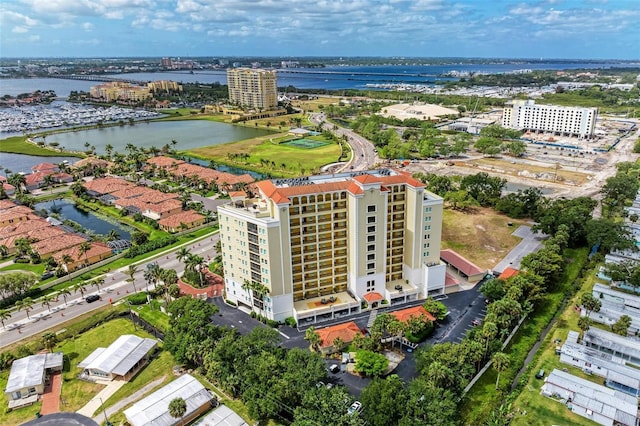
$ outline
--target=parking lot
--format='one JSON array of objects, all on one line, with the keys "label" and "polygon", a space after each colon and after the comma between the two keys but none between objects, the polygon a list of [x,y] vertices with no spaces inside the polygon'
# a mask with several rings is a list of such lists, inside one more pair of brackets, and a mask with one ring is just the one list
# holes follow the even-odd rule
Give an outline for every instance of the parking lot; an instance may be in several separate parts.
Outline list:
[{"label": "parking lot", "polygon": [[[468,331],[473,327],[472,322],[476,321],[481,322],[486,314],[485,297],[479,292],[480,282],[471,289],[448,295],[440,299],[450,311],[446,319],[439,324],[432,336],[418,346],[421,347],[428,344],[449,342],[460,343]],[[242,334],[246,334],[256,327],[265,327],[267,326],[252,318],[246,313],[239,309],[225,304],[220,296],[209,300],[221,310],[211,319],[215,324],[229,327],[237,330]],[[347,373],[340,359],[325,359],[327,370],[333,364],[340,365],[340,371],[334,374],[328,371],[326,383],[346,386],[354,396],[359,397],[362,390],[371,380]],[[309,349],[309,344],[304,338],[304,330],[299,330],[283,324],[278,329],[281,339],[281,346],[287,348],[294,348]],[[407,383],[418,375],[415,366],[415,359],[413,351],[403,346],[405,358],[394,371]],[[369,311],[359,315],[316,325],[317,329],[347,321],[353,321],[362,329],[366,328],[369,317]],[[396,310],[420,304],[415,302],[411,304],[391,307],[386,310]],[[382,308],[379,312],[385,312]]]}]

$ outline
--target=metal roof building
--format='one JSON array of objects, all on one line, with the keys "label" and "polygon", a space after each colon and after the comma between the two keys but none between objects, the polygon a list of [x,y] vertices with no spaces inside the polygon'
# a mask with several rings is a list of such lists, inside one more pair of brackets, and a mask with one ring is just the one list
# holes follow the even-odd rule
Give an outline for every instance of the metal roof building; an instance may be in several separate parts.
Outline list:
[{"label": "metal roof building", "polygon": [[545,380],[545,384],[542,387],[542,393],[548,396],[555,396],[561,398],[570,410],[579,415],[589,419],[602,425],[610,426],[617,424],[628,426],[636,426],[638,422],[638,405],[636,397],[608,388],[561,371],[554,369]]},{"label": "metal roof building", "polygon": [[47,374],[56,371],[60,371],[63,366],[63,352],[56,352],[54,353],[38,354],[15,360],[12,365],[5,391],[9,404],[10,409],[24,404],[31,402],[24,399],[37,399],[37,395],[43,394]]},{"label": "metal roof building", "polygon": [[635,338],[621,336],[611,332],[595,328],[591,328],[584,333],[583,340],[583,344],[587,346],[612,355],[612,360],[619,363],[628,362],[640,367],[640,341]]},{"label": "metal roof building", "polygon": [[171,416],[168,409],[170,402],[176,398],[181,398],[185,401],[187,409],[183,417],[183,423],[188,423],[189,420],[195,418],[205,412],[212,408],[213,395],[197,380],[189,374],[185,374],[177,379],[136,403],[131,407],[124,411],[127,421],[133,426],[153,425],[156,426],[171,426],[180,423],[182,419],[177,419]]},{"label": "metal roof building", "polygon": [[203,418],[194,423],[193,426],[248,426],[248,424],[234,411],[226,405],[221,405],[208,414]]},{"label": "metal roof building", "polygon": [[143,338],[133,335],[122,335],[107,348],[98,348],[82,361],[78,366],[84,369],[82,375],[89,378],[100,378],[112,380],[118,376],[122,376],[127,380],[145,363],[148,358],[148,354],[157,344],[156,340],[147,338]]}]

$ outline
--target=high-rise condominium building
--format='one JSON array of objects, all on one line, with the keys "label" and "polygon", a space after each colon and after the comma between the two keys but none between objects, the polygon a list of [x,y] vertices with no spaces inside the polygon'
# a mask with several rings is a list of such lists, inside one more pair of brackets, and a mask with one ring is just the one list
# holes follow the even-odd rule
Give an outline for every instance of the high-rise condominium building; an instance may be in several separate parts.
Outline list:
[{"label": "high-rise condominium building", "polygon": [[557,135],[577,136],[581,138],[590,138],[593,134],[598,112],[598,108],[571,107],[551,105],[537,105],[534,100],[515,100],[506,105],[503,110],[502,127],[539,132],[551,132]]},{"label": "high-rise condominium building", "polygon": [[227,71],[227,78],[229,90],[229,99],[231,103],[244,107],[259,109],[265,111],[277,108],[277,78],[276,71],[260,69],[238,68],[234,68]]},{"label": "high-rise condominium building", "polygon": [[376,308],[383,302],[393,305],[444,293],[446,267],[440,260],[443,199],[425,190],[424,184],[403,173],[383,169],[376,171],[263,181],[258,183],[259,195],[251,200],[243,194],[231,194],[231,203],[218,207],[227,299],[278,321],[291,317],[304,324],[359,313],[364,308]]}]

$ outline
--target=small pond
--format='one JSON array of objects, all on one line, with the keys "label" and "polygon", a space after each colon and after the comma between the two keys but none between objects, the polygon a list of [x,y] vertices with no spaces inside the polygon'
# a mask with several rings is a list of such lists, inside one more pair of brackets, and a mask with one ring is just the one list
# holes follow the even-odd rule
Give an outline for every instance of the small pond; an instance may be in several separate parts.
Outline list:
[{"label": "small pond", "polygon": [[54,213],[58,214],[61,221],[67,219],[79,224],[86,229],[91,231],[96,234],[101,235],[106,235],[112,230],[116,230],[119,236],[119,239],[130,240],[130,236],[133,229],[121,224],[110,218],[99,216],[92,212],[88,212],[78,209],[73,201],[65,199],[59,199],[50,201],[38,203],[34,205],[34,210],[40,211],[46,209],[49,215]]}]

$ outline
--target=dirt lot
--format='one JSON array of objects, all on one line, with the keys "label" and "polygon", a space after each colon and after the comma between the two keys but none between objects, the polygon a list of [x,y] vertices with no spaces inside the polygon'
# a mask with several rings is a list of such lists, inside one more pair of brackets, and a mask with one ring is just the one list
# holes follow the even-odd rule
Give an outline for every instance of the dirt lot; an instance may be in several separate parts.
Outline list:
[{"label": "dirt lot", "polygon": [[[520,242],[520,238],[510,235],[519,225],[526,222],[511,219],[490,209],[484,208],[478,208],[471,213],[466,213],[445,209],[443,221],[442,249],[451,248],[483,269],[491,269],[516,245]],[[511,222],[512,226],[507,225]]]}]

